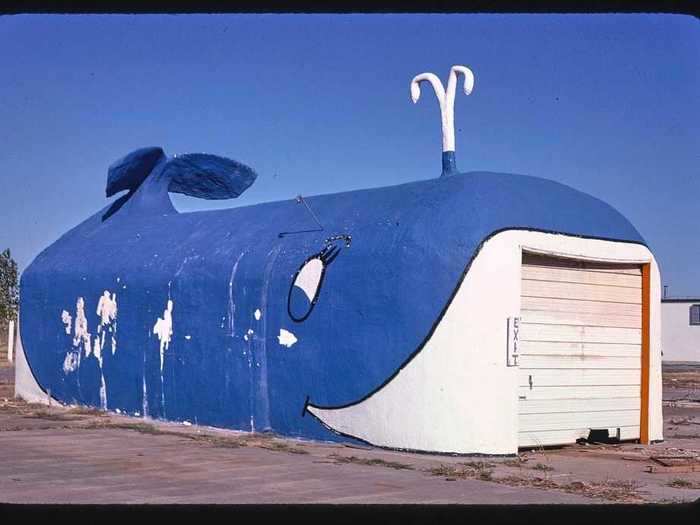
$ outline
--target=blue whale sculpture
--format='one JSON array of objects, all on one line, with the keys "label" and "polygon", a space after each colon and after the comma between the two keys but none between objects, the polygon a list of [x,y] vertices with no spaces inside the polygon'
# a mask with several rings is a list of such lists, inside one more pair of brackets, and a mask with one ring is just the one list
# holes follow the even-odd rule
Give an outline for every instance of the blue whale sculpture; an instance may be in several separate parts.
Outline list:
[{"label": "blue whale sculpture", "polygon": [[25,356],[37,384],[60,402],[84,404],[141,416],[332,441],[355,439],[314,417],[312,407],[349,407],[378,393],[418,356],[434,333],[484,242],[505,230],[528,230],[580,237],[646,244],[632,224],[608,204],[564,185],[532,176],[484,172],[463,173],[397,185],[210,211],[178,213],[171,204],[168,192],[178,192],[206,199],[236,198],[256,180],[254,170],[233,160],[202,154],[167,157],[159,147],[135,151],[110,166],[106,194],[127,192],[60,238],[37,256],[21,277],[20,329]]}]

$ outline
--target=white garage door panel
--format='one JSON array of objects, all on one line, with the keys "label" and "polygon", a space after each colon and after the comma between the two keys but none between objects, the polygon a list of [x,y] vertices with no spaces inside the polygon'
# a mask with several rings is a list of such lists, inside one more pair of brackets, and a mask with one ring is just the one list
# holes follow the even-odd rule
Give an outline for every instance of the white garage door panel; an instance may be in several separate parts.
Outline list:
[{"label": "white garage door panel", "polygon": [[523,296],[521,299],[521,310],[540,310],[554,312],[571,312],[592,313],[604,316],[607,315],[621,315],[638,316],[641,320],[641,309],[639,304],[633,303],[605,302],[542,297],[527,297]]},{"label": "white garage door panel", "polygon": [[[572,429],[553,431],[531,432],[523,432],[519,433],[519,446],[524,447],[536,447],[544,445],[552,445],[573,443],[580,438],[586,438],[589,433],[589,428]],[[620,427],[620,439],[624,440],[629,439],[638,439],[640,435],[638,423],[636,426]],[[612,427],[609,429],[610,435],[616,435],[617,427]]]},{"label": "white garage door panel", "polygon": [[[640,419],[640,410],[623,410],[592,412],[567,413],[531,414],[520,414],[520,432],[546,431],[553,430],[585,428],[610,428],[624,426],[639,425]],[[585,425],[580,424],[585,421]]]},{"label": "white garage door panel", "polygon": [[521,357],[529,355],[584,355],[599,356],[622,357],[639,357],[640,353],[640,345],[636,344],[610,344],[563,342],[551,342],[521,341],[519,345],[519,353]]},{"label": "white garage door panel", "polygon": [[630,357],[613,357],[593,355],[521,355],[519,358],[519,364],[522,369],[599,369],[603,367],[607,369],[623,369],[640,370],[640,361],[638,356]]},{"label": "white garage door panel", "polygon": [[523,266],[522,278],[527,279],[567,282],[573,283],[607,285],[628,287],[640,289],[640,281],[636,275],[620,273],[583,271],[575,269],[561,269],[557,268],[556,271],[551,271],[553,267],[533,266]]},{"label": "white garage door panel", "polygon": [[633,328],[603,327],[597,326],[578,326],[534,323],[526,322],[527,317],[523,316],[520,328],[520,341],[580,342],[589,343],[602,343],[639,344],[641,340],[641,330]]},{"label": "white garage door panel", "polygon": [[518,336],[519,432],[520,446],[561,444],[574,442],[577,438],[586,437],[591,429],[623,429],[622,438],[639,438],[640,404],[642,311],[641,304],[641,270],[639,266],[606,264],[524,254],[521,285],[521,319]]},{"label": "white garage door panel", "polygon": [[639,401],[638,397],[632,396],[630,397],[604,397],[589,399],[553,399],[533,400],[529,399],[527,403],[523,405],[521,414],[552,414],[558,412],[578,413],[589,412],[623,410],[635,410],[639,411]]},{"label": "white garage door panel", "polygon": [[519,368],[518,386],[529,386],[529,376],[532,376],[533,388],[555,386],[567,386],[604,385],[608,386],[619,385],[640,385],[640,370],[596,369],[539,369],[535,370]]},{"label": "white garage door panel", "polygon": [[543,281],[539,281],[524,279],[522,281],[522,295],[527,297],[556,298],[596,301],[614,302],[636,304],[641,304],[641,290],[636,288],[603,286],[561,282]]},{"label": "white garage door panel", "polygon": [[[543,310],[529,309],[521,308],[521,315],[527,318],[529,322],[541,324],[561,324],[577,326],[590,326],[611,327],[632,328],[641,329],[641,314],[633,315],[621,315],[613,313],[589,313],[577,312],[574,307],[572,312],[554,312],[550,310]],[[635,309],[640,310],[637,306]]]},{"label": "white garage door panel", "polygon": [[584,399],[627,397],[634,397],[638,398],[640,393],[640,385],[635,385],[601,386],[598,385],[588,386],[561,386],[541,387],[530,391],[529,386],[524,386],[518,387],[519,398],[526,398],[527,404],[521,402],[521,409],[524,411],[531,401],[538,400]]}]

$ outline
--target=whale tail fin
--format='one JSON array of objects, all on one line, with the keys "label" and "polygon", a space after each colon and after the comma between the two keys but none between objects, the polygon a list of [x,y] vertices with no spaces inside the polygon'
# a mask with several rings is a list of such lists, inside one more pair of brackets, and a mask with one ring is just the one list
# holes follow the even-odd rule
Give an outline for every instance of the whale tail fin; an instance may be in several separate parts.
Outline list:
[{"label": "whale tail fin", "polygon": [[137,189],[157,164],[161,160],[165,159],[165,155],[163,151],[160,147],[146,147],[132,151],[109,166],[106,190],[106,197],[110,197],[120,191]]},{"label": "whale tail fin", "polygon": [[234,160],[210,154],[196,153],[180,155],[168,158],[160,147],[145,147],[133,151],[115,162],[109,167],[106,191],[106,196],[109,197],[123,190],[135,191],[158,166],[160,167],[159,184],[167,185],[167,191],[178,193],[205,199],[228,199],[238,197],[256,180],[258,174],[251,168]]},{"label": "whale tail fin", "polygon": [[251,168],[246,165],[232,159],[204,153],[193,153],[176,156],[168,160],[163,168],[163,179],[168,181],[168,191],[209,200],[228,199],[238,197],[253,184],[257,177],[257,173]]}]

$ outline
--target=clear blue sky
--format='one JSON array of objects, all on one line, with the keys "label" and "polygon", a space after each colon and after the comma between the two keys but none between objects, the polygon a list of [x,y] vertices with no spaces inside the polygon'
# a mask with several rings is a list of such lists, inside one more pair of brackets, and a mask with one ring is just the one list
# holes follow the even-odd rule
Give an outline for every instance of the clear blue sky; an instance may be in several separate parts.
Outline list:
[{"label": "clear blue sky", "polygon": [[460,171],[487,170],[535,175],[565,183],[607,201],[628,217],[652,246],[671,295],[700,295],[700,22],[688,16],[678,15],[29,15],[0,17],[0,250],[9,247],[23,270],[44,247],[106,204],[104,192],[108,164],[138,146],[161,145],[167,153],[208,152],[235,158],[255,168],[261,176],[238,201],[207,202],[179,196],[173,200],[180,211],[231,206],[420,180],[440,175],[441,142],[438,106],[430,90],[415,107],[409,97],[409,81],[417,72],[432,71],[444,79],[452,64],[468,65],[477,78],[473,94],[456,98],[457,160]]}]

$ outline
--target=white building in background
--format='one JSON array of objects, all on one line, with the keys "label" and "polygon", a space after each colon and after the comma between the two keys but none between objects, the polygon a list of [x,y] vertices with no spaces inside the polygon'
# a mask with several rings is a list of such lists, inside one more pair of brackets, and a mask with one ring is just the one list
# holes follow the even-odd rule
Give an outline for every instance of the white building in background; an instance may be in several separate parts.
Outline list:
[{"label": "white building in background", "polygon": [[691,361],[700,362],[700,298],[668,298],[662,299],[662,356],[663,361]]}]

